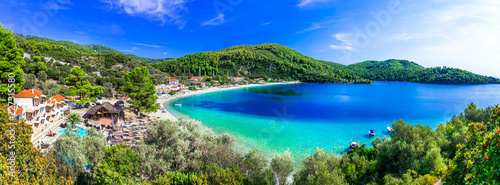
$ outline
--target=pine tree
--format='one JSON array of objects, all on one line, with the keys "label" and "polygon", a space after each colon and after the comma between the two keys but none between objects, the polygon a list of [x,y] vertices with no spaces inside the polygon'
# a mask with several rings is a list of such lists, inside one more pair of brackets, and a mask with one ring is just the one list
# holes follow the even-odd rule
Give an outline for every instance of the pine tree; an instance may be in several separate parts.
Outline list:
[{"label": "pine tree", "polygon": [[156,103],[157,98],[155,95],[156,91],[155,90],[155,86],[152,81],[149,77],[149,73],[146,67],[141,68],[137,67],[132,71],[126,73],[125,78],[126,82],[123,88],[123,92],[124,92],[131,98],[127,102],[134,105],[134,111],[138,111],[139,117],[141,111],[150,112],[154,112],[159,108],[159,104]]},{"label": "pine tree", "polygon": [[11,31],[6,30],[5,27],[0,24],[0,101],[12,101],[7,99],[9,95],[11,95],[21,91],[25,82],[23,77],[24,73],[22,69],[25,65],[25,61],[23,59],[23,50],[17,47],[15,39]]}]

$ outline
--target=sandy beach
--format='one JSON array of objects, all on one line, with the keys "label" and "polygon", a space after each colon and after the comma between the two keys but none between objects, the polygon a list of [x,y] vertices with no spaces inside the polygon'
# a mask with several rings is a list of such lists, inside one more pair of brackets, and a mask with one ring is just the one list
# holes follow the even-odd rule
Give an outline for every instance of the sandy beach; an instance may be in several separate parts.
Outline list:
[{"label": "sandy beach", "polygon": [[157,101],[160,105],[160,109],[154,113],[147,114],[150,116],[155,117],[159,117],[159,119],[171,120],[175,121],[179,119],[171,113],[168,109],[165,109],[165,112],[162,112],[162,109],[164,109],[163,105],[167,102],[177,99],[178,99],[190,96],[196,95],[213,92],[223,91],[249,87],[255,87],[262,86],[275,85],[286,84],[297,83],[295,82],[292,82],[288,83],[275,83],[257,84],[241,85],[231,86],[227,86],[211,87],[206,89],[195,91],[184,92],[179,94],[179,93],[176,94],[172,96],[166,94],[159,96]]}]

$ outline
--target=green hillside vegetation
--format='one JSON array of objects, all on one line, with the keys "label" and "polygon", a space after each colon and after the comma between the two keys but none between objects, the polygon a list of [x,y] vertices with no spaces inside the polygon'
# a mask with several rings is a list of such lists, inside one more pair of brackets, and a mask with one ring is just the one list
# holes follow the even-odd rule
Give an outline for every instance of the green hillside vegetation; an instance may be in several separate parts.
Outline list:
[{"label": "green hillside vegetation", "polygon": [[260,78],[267,76],[271,78],[290,79],[295,79],[307,82],[334,83],[371,83],[371,81],[330,66],[312,58],[303,55],[289,48],[276,44],[263,44],[255,46],[236,46],[213,52],[206,52],[189,54],[179,58],[158,63],[152,64],[152,66],[161,70],[161,71],[175,75],[184,74],[189,74],[201,76],[207,75],[234,76],[242,76],[250,78]]},{"label": "green hillside vegetation", "polygon": [[[124,85],[124,76],[127,71],[132,71],[134,68],[146,66],[151,74],[165,74],[160,71],[141,61],[145,58],[136,57],[132,58],[122,53],[107,47],[95,45],[85,46],[66,41],[56,41],[49,39],[32,36],[23,37],[15,34],[18,47],[24,50],[24,52],[30,54],[32,58],[24,58],[26,64],[23,67],[23,72],[28,73],[37,74],[41,72],[45,73],[47,78],[56,80],[64,85],[64,78],[70,74],[71,69],[75,66],[79,66],[88,76],[92,85],[97,85],[102,86],[109,81],[111,88],[117,90]],[[42,90],[46,90],[42,82],[42,84],[36,86]],[[96,48],[90,54],[85,52],[90,52],[89,48]],[[59,88],[61,93],[66,92],[64,88]],[[31,83],[36,83],[35,79],[27,79],[27,81],[35,81]],[[28,86],[24,88],[31,88],[34,86]],[[48,59],[43,57],[50,57],[53,59]],[[159,83],[159,81],[154,82]]]},{"label": "green hillside vegetation", "polygon": [[455,68],[445,67],[440,67],[426,68],[410,61],[390,59],[385,61],[367,61],[346,66],[339,66],[339,64],[333,63],[329,63],[330,66],[338,68],[367,79],[378,81],[401,81],[434,84],[491,84],[500,83],[499,79],[476,74],[468,71]]},{"label": "green hillside vegetation", "polygon": [[68,41],[58,41],[51,39],[34,36],[29,35],[25,36],[19,35],[17,39],[18,39],[19,42],[20,38],[22,38],[22,40],[38,42],[41,42],[54,45],[58,45],[63,46],[71,50],[75,50],[81,52],[81,53],[94,54],[103,54],[122,53],[116,50],[105,46],[97,45],[80,45],[76,43]]}]

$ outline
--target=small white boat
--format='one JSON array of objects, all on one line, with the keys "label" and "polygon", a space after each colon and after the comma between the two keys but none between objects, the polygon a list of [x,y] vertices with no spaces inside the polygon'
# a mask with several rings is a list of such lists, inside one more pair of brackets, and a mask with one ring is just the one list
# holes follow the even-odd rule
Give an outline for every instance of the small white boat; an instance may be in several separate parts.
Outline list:
[{"label": "small white boat", "polygon": [[390,132],[394,131],[393,128],[392,128],[388,126],[387,127],[388,132]]},{"label": "small white boat", "polygon": [[179,107],[183,105],[181,104],[174,104],[174,106],[179,106]]}]

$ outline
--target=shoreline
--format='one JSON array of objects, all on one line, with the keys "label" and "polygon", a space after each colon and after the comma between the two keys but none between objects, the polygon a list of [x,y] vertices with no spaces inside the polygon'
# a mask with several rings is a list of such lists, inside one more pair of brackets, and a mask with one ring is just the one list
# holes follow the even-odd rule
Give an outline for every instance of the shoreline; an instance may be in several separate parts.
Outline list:
[{"label": "shoreline", "polygon": [[[153,113],[149,113],[148,115],[150,116],[157,117],[160,119],[175,121],[177,121],[178,117],[176,116],[170,111],[166,108],[164,106],[165,103],[175,100],[180,99],[191,96],[214,92],[224,91],[250,87],[258,87],[274,85],[291,84],[298,84],[295,82],[288,82],[284,83],[280,82],[274,82],[276,83],[256,84],[243,85],[233,86],[229,86],[209,87],[211,88],[196,91],[192,91],[181,93],[183,94],[178,94],[171,96],[167,94],[159,96],[156,102],[160,104],[160,109]],[[162,112],[162,109],[164,109],[165,113]]]}]

